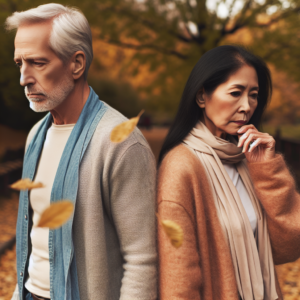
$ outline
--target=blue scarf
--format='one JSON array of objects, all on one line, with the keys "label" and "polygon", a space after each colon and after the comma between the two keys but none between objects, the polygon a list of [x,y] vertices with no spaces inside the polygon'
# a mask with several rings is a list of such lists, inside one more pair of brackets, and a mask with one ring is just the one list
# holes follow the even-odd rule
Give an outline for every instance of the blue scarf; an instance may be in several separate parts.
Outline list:
[{"label": "blue scarf", "polygon": [[[58,167],[51,193],[51,203],[64,199],[70,200],[75,207],[78,189],[80,163],[97,126],[107,109],[106,105],[100,101],[96,94],[90,86],[90,93],[85,105],[76,124],[73,129],[65,147]],[[72,235],[73,215],[65,225],[58,229],[49,231],[49,252],[50,274],[50,292],[51,300],[80,300],[75,256]],[[19,208],[17,226],[17,264],[18,280],[20,299],[23,299],[23,295],[25,280],[25,275],[27,271],[29,254],[28,249],[30,232],[29,223],[29,192],[28,190],[20,192]],[[43,120],[27,149],[24,160],[22,178],[34,179],[48,129],[51,126],[52,118],[50,112]]]}]

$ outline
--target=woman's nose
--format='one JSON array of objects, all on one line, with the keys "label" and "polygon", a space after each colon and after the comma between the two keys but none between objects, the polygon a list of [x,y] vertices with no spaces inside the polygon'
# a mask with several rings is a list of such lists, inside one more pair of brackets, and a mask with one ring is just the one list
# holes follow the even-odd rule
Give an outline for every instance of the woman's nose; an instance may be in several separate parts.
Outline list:
[{"label": "woman's nose", "polygon": [[249,102],[248,95],[244,95],[241,99],[241,105],[239,110],[242,112],[248,113],[248,111],[249,113],[251,108]]}]

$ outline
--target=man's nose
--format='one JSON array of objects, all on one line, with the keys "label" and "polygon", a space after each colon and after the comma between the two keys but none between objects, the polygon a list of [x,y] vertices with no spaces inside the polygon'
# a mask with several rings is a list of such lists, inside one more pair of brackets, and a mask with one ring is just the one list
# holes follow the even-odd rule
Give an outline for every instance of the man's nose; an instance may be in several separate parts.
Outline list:
[{"label": "man's nose", "polygon": [[25,87],[26,86],[30,84],[34,84],[35,82],[35,80],[33,74],[31,74],[30,70],[24,66],[22,66],[21,70],[20,81],[20,85]]}]

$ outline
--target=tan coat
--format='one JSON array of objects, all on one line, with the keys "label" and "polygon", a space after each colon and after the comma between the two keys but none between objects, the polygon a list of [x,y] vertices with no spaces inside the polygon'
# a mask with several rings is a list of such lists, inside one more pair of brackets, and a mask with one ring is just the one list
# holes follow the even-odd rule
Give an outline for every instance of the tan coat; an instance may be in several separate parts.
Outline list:
[{"label": "tan coat", "polygon": [[[158,212],[161,218],[175,221],[182,227],[184,234],[184,241],[182,247],[178,249],[173,247],[158,224],[159,276],[160,300],[193,299],[235,300],[239,298],[230,251],[223,234],[214,203],[210,185],[204,169],[200,162],[194,153],[184,145],[179,145],[170,151],[163,160],[159,170],[158,179]],[[274,263],[281,264],[296,260],[300,255],[300,198],[295,189],[295,183],[286,166],[282,157],[278,155],[272,160],[267,162],[249,163],[248,165],[257,195],[267,215],[269,232],[272,246]],[[279,299],[283,299],[281,294],[279,285],[277,280],[276,286]]]}]

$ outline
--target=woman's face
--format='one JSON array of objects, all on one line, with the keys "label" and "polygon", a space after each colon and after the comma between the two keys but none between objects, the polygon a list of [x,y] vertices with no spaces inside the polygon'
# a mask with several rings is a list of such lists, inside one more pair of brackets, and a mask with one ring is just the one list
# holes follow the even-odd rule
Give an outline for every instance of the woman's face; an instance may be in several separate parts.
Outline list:
[{"label": "woman's face", "polygon": [[256,71],[252,66],[244,65],[227,79],[228,80],[217,87],[212,94],[208,95],[204,90],[198,92],[196,99],[198,105],[203,109],[204,121],[205,124],[214,135],[220,137],[225,138],[227,133],[232,135],[236,135],[238,130],[244,125],[248,123],[257,106],[257,99],[259,86],[258,85],[258,80]]}]

